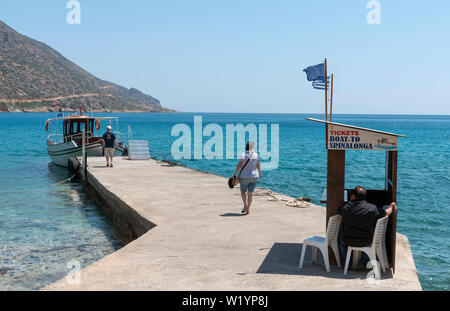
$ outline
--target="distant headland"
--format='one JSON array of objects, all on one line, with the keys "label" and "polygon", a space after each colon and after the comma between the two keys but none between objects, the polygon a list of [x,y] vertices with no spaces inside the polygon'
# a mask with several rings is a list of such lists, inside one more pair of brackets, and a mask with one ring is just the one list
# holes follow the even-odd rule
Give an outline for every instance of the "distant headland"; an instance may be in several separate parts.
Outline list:
[{"label": "distant headland", "polygon": [[162,107],[159,100],[134,88],[128,89],[124,87],[98,78],[78,66],[66,58],[57,51],[43,43],[27,37],[19,33],[4,23],[0,21],[0,112],[43,112],[76,111],[80,105],[85,111],[108,112],[177,112],[171,109]]}]

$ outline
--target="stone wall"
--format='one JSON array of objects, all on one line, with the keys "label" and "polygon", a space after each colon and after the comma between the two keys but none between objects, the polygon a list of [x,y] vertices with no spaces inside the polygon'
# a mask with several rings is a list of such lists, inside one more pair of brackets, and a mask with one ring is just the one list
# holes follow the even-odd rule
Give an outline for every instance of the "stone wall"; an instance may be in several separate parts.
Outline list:
[{"label": "stone wall", "polygon": [[92,198],[96,200],[99,205],[113,221],[127,240],[129,242],[141,236],[156,225],[144,218],[133,209],[105,187],[87,170],[86,181],[86,188]]}]

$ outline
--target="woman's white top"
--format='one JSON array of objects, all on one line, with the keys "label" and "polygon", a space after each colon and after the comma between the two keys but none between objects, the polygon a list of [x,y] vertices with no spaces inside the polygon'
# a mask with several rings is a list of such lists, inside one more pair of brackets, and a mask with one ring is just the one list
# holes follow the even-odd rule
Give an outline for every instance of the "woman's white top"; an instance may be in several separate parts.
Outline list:
[{"label": "woman's white top", "polygon": [[[258,154],[255,152],[250,152],[251,156],[250,160],[243,170],[242,170],[240,175],[239,178],[260,178],[257,166],[258,160]],[[241,154],[239,159],[243,166],[246,162],[249,157],[249,151],[245,151],[245,152]]]}]

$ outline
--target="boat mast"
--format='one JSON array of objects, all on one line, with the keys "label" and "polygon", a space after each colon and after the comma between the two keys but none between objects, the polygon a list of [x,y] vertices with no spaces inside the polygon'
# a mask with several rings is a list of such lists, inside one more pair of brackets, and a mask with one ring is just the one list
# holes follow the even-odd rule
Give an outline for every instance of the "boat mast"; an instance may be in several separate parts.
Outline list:
[{"label": "boat mast", "polygon": [[330,104],[330,121],[332,121],[332,116],[333,100],[333,78],[334,74],[331,74],[331,87]]},{"label": "boat mast", "polygon": [[327,95],[328,90],[327,75],[327,60],[326,57],[324,61],[325,85],[325,120],[327,120],[327,110],[328,102]]}]

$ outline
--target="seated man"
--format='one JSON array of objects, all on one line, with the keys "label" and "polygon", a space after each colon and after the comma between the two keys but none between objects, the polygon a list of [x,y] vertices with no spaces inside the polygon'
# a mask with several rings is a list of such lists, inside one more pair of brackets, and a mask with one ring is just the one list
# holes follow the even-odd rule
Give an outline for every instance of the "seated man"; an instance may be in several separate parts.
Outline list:
[{"label": "seated man", "polygon": [[[352,192],[350,200],[338,209],[338,213],[342,216],[342,231],[339,237],[339,250],[341,258],[341,262],[345,262],[347,250],[347,246],[361,247],[371,245],[377,220],[385,216],[391,215],[396,205],[394,202],[384,208],[380,208],[366,201],[367,193],[365,188],[361,186],[357,186]],[[363,255],[360,262],[359,268],[365,267],[369,258]]]}]

